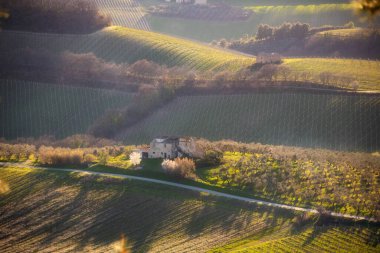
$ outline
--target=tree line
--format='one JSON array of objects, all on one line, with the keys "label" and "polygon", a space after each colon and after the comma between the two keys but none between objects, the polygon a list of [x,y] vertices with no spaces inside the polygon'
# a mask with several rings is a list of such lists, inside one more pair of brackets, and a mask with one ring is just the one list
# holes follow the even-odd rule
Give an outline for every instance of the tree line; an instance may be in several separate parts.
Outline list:
[{"label": "tree line", "polygon": [[[213,41],[212,44],[228,48],[255,55],[261,52],[275,52],[290,56],[316,56],[339,57],[352,58],[379,59],[380,51],[380,32],[375,29],[366,29],[362,28],[358,35],[342,36],[328,33],[329,30],[341,30],[343,34],[345,29],[351,29],[356,27],[351,21],[343,26],[325,26],[312,28],[309,24],[296,22],[298,23],[284,23],[277,27],[264,24],[259,24],[257,32],[255,36],[249,36],[234,40],[228,41],[224,39],[217,41]],[[319,32],[325,32],[322,34]]]}]

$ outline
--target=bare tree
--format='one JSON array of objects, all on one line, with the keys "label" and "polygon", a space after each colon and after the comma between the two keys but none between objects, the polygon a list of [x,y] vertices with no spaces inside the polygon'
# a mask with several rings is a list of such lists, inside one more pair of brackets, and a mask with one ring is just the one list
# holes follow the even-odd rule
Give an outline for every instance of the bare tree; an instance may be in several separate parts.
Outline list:
[{"label": "bare tree", "polygon": [[287,81],[291,73],[291,69],[289,67],[285,66],[280,66],[278,69],[278,71],[283,80]]},{"label": "bare tree", "polygon": [[330,84],[332,76],[332,73],[330,72],[321,72],[319,76],[321,83],[325,85]]}]

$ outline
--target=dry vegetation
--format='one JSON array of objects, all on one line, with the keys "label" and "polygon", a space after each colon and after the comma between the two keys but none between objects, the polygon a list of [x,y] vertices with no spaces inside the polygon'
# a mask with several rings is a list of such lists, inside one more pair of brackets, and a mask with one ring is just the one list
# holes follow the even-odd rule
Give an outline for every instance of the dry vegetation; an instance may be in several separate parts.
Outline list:
[{"label": "dry vegetation", "polygon": [[375,253],[378,249],[376,235],[378,227],[371,225],[330,223],[314,224],[316,217],[302,218],[304,216],[283,211],[261,208],[236,202],[230,202],[189,192],[151,184],[138,183],[117,178],[108,178],[75,173],[70,174],[64,173],[39,172],[27,169],[15,168],[0,168],[0,178],[9,184],[10,191],[3,195],[0,204],[0,228],[3,234],[0,240],[1,252],[26,252],[38,250],[40,252],[111,252],[120,248],[120,237],[124,234],[128,241],[127,249],[134,252],[205,252],[216,247],[215,252],[228,252],[256,247],[261,250],[269,243],[271,250],[277,251],[284,250],[284,242],[289,247],[307,247],[310,252],[332,251],[332,244],[341,249],[358,248]]},{"label": "dry vegetation", "polygon": [[195,171],[196,169],[195,164],[193,160],[188,158],[176,158],[173,160],[164,160],[162,163],[162,167],[166,173],[177,178],[182,178],[195,179],[196,176]]}]

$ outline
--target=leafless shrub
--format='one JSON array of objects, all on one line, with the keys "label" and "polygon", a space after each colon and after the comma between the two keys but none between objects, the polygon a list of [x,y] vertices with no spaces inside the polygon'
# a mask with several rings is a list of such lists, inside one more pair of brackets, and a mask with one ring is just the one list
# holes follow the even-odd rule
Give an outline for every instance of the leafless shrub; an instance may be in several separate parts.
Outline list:
[{"label": "leafless shrub", "polygon": [[162,163],[162,168],[163,168],[165,172],[178,178],[187,178],[191,179],[195,178],[195,165],[194,161],[188,158],[177,158],[174,160],[164,160]]},{"label": "leafless shrub", "polygon": [[84,154],[83,150],[76,149],[62,148],[56,148],[43,146],[39,148],[38,153],[38,162],[43,165],[59,166],[70,165],[80,165],[84,164]]}]

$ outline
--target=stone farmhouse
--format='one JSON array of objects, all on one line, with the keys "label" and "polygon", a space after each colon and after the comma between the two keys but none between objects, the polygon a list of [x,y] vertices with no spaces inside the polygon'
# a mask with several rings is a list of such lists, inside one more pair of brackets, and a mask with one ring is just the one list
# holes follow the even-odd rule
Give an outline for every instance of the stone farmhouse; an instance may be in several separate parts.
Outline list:
[{"label": "stone farmhouse", "polygon": [[276,53],[259,53],[257,57],[256,58],[256,63],[263,64],[280,63],[281,63],[282,59],[282,56],[280,54]]},{"label": "stone farmhouse", "polygon": [[164,0],[167,2],[185,3],[186,4],[194,4],[205,5],[207,4],[207,0]]},{"label": "stone farmhouse", "polygon": [[144,158],[154,158],[171,159],[179,157],[188,156],[193,157],[196,152],[196,148],[195,143],[193,138],[189,137],[161,137],[153,139],[151,142],[149,149],[141,150],[142,156]]}]

